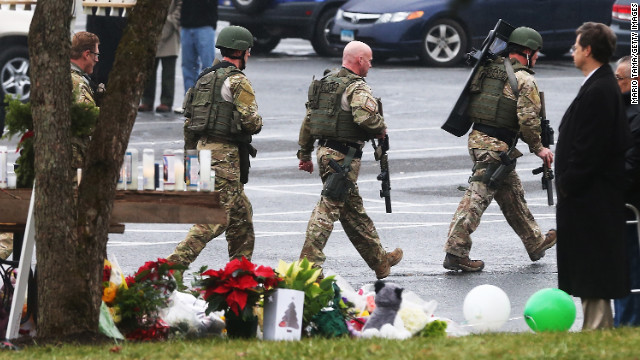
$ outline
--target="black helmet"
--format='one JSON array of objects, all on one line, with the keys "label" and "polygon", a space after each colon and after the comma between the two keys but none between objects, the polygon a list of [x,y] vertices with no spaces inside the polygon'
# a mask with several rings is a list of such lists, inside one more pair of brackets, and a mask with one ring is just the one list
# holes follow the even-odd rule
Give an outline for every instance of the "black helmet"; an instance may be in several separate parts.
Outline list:
[{"label": "black helmet", "polygon": [[221,30],[218,36],[215,47],[218,48],[225,48],[244,51],[253,46],[253,36],[250,31],[243,27],[239,26],[228,26]]},{"label": "black helmet", "polygon": [[535,30],[531,28],[527,27],[518,27],[513,31],[509,37],[508,42],[510,43],[517,44],[535,51],[541,49],[543,43],[541,35]]}]

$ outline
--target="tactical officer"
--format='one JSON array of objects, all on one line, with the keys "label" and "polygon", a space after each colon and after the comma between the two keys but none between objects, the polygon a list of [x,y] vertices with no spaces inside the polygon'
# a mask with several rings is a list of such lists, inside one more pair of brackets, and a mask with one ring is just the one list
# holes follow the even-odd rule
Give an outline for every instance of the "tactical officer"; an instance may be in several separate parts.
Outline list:
[{"label": "tactical officer", "polygon": [[[323,251],[336,220],[340,221],[349,239],[370,268],[374,270],[378,280],[389,276],[391,266],[396,265],[403,257],[402,249],[398,248],[389,253],[383,249],[373,222],[366,213],[356,183],[361,163],[362,149],[364,142],[374,137],[382,138],[386,133],[386,126],[378,104],[364,78],[371,67],[372,51],[366,44],[354,40],[346,45],[343,54],[342,68],[327,72],[322,79],[313,81],[309,89],[307,106],[307,114],[302,124],[299,137],[300,149],[297,156],[300,160],[299,169],[312,173],[313,167],[311,156],[316,138],[318,139],[317,158],[319,171],[324,187],[321,198],[314,209],[308,224],[304,245],[300,255],[301,259],[305,257],[319,267],[323,264],[326,258]],[[333,160],[338,164],[341,173],[337,173],[329,164]]]},{"label": "tactical officer", "polygon": [[484,261],[468,258],[472,243],[470,235],[478,226],[483,213],[495,197],[507,221],[521,239],[532,261],[537,261],[545,255],[545,251],[556,243],[555,229],[543,235],[533,216],[527,207],[521,182],[515,170],[515,160],[522,155],[515,147],[519,137],[527,144],[530,151],[542,159],[548,167],[553,162],[553,153],[541,144],[541,123],[540,119],[541,101],[533,71],[542,43],[542,36],[532,28],[519,27],[509,36],[506,58],[500,56],[480,68],[472,80],[470,102],[467,114],[473,123],[473,129],[469,136],[468,143],[469,152],[474,164],[468,187],[453,217],[445,247],[446,255],[443,265],[446,269],[472,272],[483,270]]},{"label": "tactical officer", "polygon": [[186,119],[184,129],[185,149],[211,150],[211,166],[215,174],[215,188],[220,194],[220,202],[226,213],[228,224],[198,224],[193,226],[186,237],[167,259],[186,265],[193,262],[209,241],[226,231],[229,259],[245,257],[250,260],[253,252],[255,238],[252,220],[252,206],[244,191],[244,185],[248,180],[249,154],[255,157],[255,150],[250,144],[252,135],[258,133],[262,127],[262,119],[259,114],[254,92],[250,82],[242,72],[250,55],[250,49],[253,44],[253,35],[246,29],[239,26],[228,26],[220,32],[215,46],[221,50],[222,61],[216,59],[212,67],[206,69],[200,74],[195,86],[187,92],[184,106]]},{"label": "tactical officer", "polygon": [[[90,77],[94,70],[94,68],[99,61],[99,40],[98,36],[89,32],[83,31],[75,34],[72,39],[70,56],[71,76],[73,85],[74,97],[75,102],[98,106],[96,100],[98,91],[104,92],[104,84],[97,85]],[[90,140],[90,136],[75,136],[71,138],[72,148],[72,165],[74,169],[82,168],[84,160],[84,155]]]},{"label": "tactical officer", "polygon": [[96,105],[95,96],[98,86],[91,80],[90,76],[93,72],[96,65],[99,61],[99,38],[93,33],[83,31],[77,33],[73,36],[71,48],[71,74],[75,98],[75,102],[86,103]]}]

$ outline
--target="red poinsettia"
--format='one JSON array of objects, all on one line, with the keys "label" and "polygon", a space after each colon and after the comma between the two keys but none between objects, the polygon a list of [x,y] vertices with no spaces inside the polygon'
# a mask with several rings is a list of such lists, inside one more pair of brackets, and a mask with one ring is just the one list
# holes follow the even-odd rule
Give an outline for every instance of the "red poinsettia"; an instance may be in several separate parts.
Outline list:
[{"label": "red poinsettia", "polygon": [[214,311],[232,311],[237,315],[247,319],[253,315],[252,309],[262,295],[275,289],[281,280],[271,267],[257,266],[244,257],[240,259],[235,259],[226,264],[225,269],[215,270],[202,269],[200,273],[201,278],[197,282],[204,299],[208,304],[207,313]]}]

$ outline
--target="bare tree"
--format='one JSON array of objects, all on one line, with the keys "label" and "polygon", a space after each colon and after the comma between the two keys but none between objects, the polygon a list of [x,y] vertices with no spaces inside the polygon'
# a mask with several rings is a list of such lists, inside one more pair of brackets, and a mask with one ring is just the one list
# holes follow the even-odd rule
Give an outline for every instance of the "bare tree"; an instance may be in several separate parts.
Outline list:
[{"label": "bare tree", "polygon": [[36,174],[35,201],[36,249],[39,305],[37,330],[38,338],[70,340],[76,334],[97,333],[102,290],[101,281],[103,261],[105,257],[111,213],[119,171],[137,113],[137,108],[148,71],[152,67],[159,34],[171,0],[139,0],[128,17],[128,23],[118,48],[115,61],[107,86],[107,92],[86,156],[81,184],[77,192],[72,181],[70,130],[70,110],[72,87],[70,73],[70,15],[73,0],[39,0],[31,23],[29,39],[29,54],[31,62],[32,102],[35,136],[35,170]]}]

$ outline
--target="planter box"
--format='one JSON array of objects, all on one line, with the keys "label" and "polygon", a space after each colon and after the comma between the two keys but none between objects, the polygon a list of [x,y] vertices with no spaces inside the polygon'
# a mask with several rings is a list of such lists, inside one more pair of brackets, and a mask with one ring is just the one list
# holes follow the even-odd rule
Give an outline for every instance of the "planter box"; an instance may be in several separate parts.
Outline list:
[{"label": "planter box", "polygon": [[278,289],[265,300],[264,310],[263,340],[300,340],[301,336],[304,299],[304,292],[296,290],[286,289]]}]

